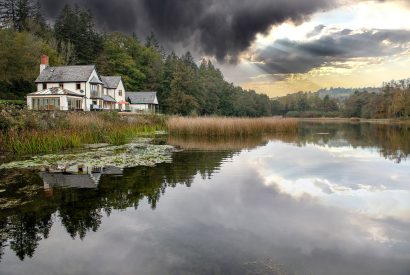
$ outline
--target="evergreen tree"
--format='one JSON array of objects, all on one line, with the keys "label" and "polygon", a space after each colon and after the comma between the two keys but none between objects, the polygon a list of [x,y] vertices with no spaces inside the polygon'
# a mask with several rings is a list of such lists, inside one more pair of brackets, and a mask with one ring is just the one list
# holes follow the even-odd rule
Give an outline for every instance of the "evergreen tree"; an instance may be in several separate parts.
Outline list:
[{"label": "evergreen tree", "polygon": [[55,24],[54,28],[55,36],[59,44],[59,51],[62,52],[62,43],[71,43],[75,50],[75,56],[68,62],[71,64],[89,64],[94,62],[103,49],[103,40],[101,35],[96,31],[93,17],[90,11],[81,9],[77,6],[73,8],[67,4],[62,10],[58,19]]}]

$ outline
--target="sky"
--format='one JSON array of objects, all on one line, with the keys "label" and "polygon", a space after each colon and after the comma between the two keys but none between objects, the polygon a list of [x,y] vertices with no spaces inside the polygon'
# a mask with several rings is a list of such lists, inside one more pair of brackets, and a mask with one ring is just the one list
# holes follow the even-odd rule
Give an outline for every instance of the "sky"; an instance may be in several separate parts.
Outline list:
[{"label": "sky", "polygon": [[74,4],[91,9],[100,28],[105,31],[119,31],[136,34],[142,39],[152,31],[156,34],[165,48],[181,54],[189,50],[199,63],[202,58],[211,59],[222,71],[228,81],[247,89],[252,89],[273,97],[300,91],[315,91],[321,88],[338,87],[354,88],[359,87],[377,87],[387,80],[410,78],[410,0],[371,1],[361,0],[178,0],[41,0],[42,6],[48,18],[52,21],[58,14],[64,4]]}]

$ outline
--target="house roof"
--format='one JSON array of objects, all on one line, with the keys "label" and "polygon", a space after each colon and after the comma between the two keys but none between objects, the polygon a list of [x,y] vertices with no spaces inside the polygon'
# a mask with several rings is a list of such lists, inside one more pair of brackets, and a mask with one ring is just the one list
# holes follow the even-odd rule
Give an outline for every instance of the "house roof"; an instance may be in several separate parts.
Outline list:
[{"label": "house roof", "polygon": [[49,82],[47,83],[68,82],[83,82],[88,81],[92,73],[95,68],[95,65],[85,65],[83,66],[68,66],[52,67],[48,67],[43,70],[38,77],[35,82],[38,83],[44,83]]},{"label": "house roof", "polygon": [[52,87],[54,88],[49,88],[44,90],[31,93],[26,96],[41,96],[60,95],[67,95],[79,97],[84,97],[84,94],[79,93],[70,91],[70,90],[59,88],[61,87]]},{"label": "house roof", "polygon": [[106,88],[110,89],[114,89],[118,88],[119,85],[121,80],[121,76],[101,76],[102,81],[104,84]]},{"label": "house roof", "polygon": [[65,187],[85,189],[93,189],[97,188],[99,178],[94,178],[93,175],[87,174],[79,174],[57,173],[51,173],[41,172],[39,174],[43,181],[48,184],[52,187]]},{"label": "house roof", "polygon": [[103,95],[102,98],[105,102],[112,102],[116,103],[116,100],[110,96],[108,95]]},{"label": "house roof", "polygon": [[126,100],[127,100],[132,104],[157,104],[156,100],[157,92],[151,91],[145,91],[143,92],[126,92]]}]

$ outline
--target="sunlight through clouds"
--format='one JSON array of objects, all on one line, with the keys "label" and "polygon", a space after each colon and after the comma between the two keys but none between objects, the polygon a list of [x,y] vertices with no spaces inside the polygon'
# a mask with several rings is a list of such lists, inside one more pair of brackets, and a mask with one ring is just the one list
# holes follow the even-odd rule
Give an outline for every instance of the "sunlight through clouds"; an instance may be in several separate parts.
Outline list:
[{"label": "sunlight through clouds", "polygon": [[[273,27],[267,35],[258,35],[250,49],[241,55],[241,62],[248,63],[252,66],[262,68],[263,73],[240,81],[243,87],[266,93],[272,97],[300,91],[315,91],[321,88],[332,87],[378,87],[385,81],[409,77],[408,68],[410,64],[410,36],[405,32],[410,31],[410,9],[405,8],[405,1],[380,2],[374,1],[365,1],[351,5],[347,5],[328,11],[316,13],[308,21],[298,25],[291,22],[287,22]],[[322,53],[316,52],[324,50],[328,42],[339,43],[344,43],[339,52],[330,50]],[[304,50],[309,50],[309,54],[313,54],[311,60]],[[352,39],[367,39],[362,42]],[[304,65],[308,71],[300,70]],[[317,49],[311,48],[317,42]],[[376,46],[380,51],[374,51]],[[280,79],[276,75],[281,75]],[[270,65],[272,61],[276,62]]]}]

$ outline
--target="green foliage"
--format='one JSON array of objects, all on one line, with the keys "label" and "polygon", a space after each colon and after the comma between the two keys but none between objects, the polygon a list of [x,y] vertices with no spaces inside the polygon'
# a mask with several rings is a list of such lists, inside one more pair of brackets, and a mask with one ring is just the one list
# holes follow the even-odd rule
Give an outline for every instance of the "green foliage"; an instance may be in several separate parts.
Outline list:
[{"label": "green foliage", "polygon": [[0,29],[0,99],[23,99],[26,94],[35,91],[34,80],[38,76],[39,64],[39,60],[42,53],[47,53],[50,57],[50,61],[54,64],[60,64],[61,60],[58,53],[42,39],[28,32],[17,32],[7,29]]},{"label": "green foliage", "polygon": [[126,90],[138,90],[142,89],[146,77],[138,64],[137,58],[142,54],[143,48],[137,40],[133,38],[120,33],[113,33],[105,36],[103,44],[103,50],[97,61],[97,65],[101,74],[107,75],[120,75],[123,79]]},{"label": "green foliage", "polygon": [[283,97],[277,98],[272,101],[272,113],[275,115],[284,115],[288,117],[312,117],[333,116],[338,113],[339,109],[338,102],[326,95],[322,100],[316,93],[310,93],[298,92],[300,93],[290,94]]},{"label": "green foliage", "polygon": [[72,44],[74,48],[74,55],[68,60],[69,64],[91,64],[95,61],[102,50],[102,39],[101,35],[97,33],[91,12],[87,10],[81,9],[77,6],[73,7],[66,5],[61,12],[57,19],[54,27],[55,37],[59,45],[60,52],[64,49],[64,45],[68,43]]}]

